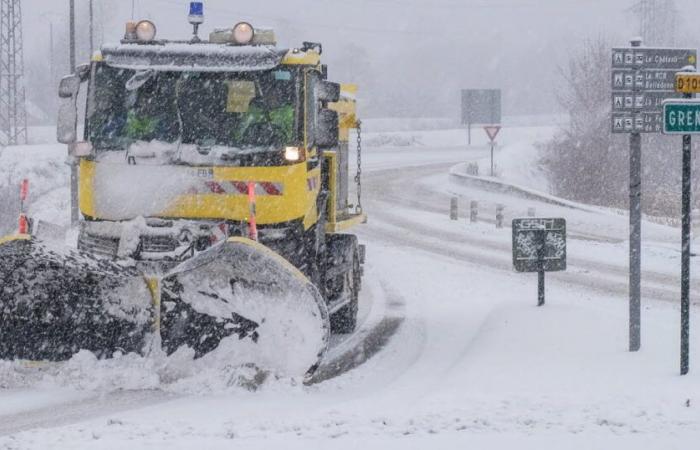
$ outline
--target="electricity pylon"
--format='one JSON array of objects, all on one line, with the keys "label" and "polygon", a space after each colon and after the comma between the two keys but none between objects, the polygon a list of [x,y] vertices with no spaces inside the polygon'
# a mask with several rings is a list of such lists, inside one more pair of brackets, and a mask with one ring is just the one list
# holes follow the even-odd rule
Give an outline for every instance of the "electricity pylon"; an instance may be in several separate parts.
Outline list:
[{"label": "electricity pylon", "polygon": [[27,118],[25,100],[22,24],[21,0],[0,0],[0,145],[8,145],[27,144]]}]

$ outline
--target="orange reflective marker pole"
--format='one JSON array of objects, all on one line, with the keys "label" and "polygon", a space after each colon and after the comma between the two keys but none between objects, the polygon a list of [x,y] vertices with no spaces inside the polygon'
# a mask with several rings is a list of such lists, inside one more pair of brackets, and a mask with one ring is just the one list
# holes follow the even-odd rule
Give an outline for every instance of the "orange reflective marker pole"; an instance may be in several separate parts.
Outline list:
[{"label": "orange reflective marker pole", "polygon": [[248,182],[248,190],[249,212],[249,239],[256,241],[258,240],[258,235],[256,219],[256,209],[255,182]]},{"label": "orange reflective marker pole", "polygon": [[21,213],[19,216],[19,225],[18,230],[19,234],[28,234],[29,232],[29,227],[28,220],[25,214]]},{"label": "orange reflective marker pole", "polygon": [[20,186],[20,209],[18,229],[19,234],[29,234],[29,223],[24,211],[25,202],[28,196],[29,188],[29,179],[22,179]]}]

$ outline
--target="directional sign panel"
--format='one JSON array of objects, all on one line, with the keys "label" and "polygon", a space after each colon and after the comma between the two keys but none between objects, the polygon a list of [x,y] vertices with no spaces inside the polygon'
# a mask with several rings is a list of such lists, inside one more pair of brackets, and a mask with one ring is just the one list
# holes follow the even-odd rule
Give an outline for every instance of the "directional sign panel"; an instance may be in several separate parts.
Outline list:
[{"label": "directional sign panel", "polygon": [[695,66],[697,62],[697,50],[693,49],[683,49],[640,47],[638,48],[631,47],[627,48],[614,48],[612,54],[612,65],[613,69],[621,68],[670,69],[680,69],[686,66]]},{"label": "directional sign panel", "polygon": [[501,124],[501,93],[500,89],[466,89],[462,91],[462,125],[479,124]]},{"label": "directional sign panel", "polygon": [[566,270],[566,219],[532,218],[526,219],[514,219],[512,224],[513,262],[515,270],[519,272],[560,271]]},{"label": "directional sign panel", "polygon": [[656,91],[667,91],[671,92],[675,91],[675,77],[678,70],[661,70],[655,69],[638,71],[618,69],[619,70],[613,70],[612,85],[613,90],[633,90]]},{"label": "directional sign panel", "polygon": [[676,73],[688,66],[695,66],[697,59],[697,51],[692,49],[631,48],[615,48],[612,52],[612,133],[628,133],[632,132],[649,133],[663,132],[663,120],[662,103],[668,99],[681,98],[676,89]]},{"label": "directional sign panel", "polygon": [[646,112],[660,112],[664,101],[669,98],[678,97],[674,93],[666,92],[651,92],[615,91],[613,94],[613,112],[635,111]]},{"label": "directional sign panel", "polygon": [[678,100],[669,101],[664,103],[663,108],[664,126],[663,130],[664,134],[700,134],[700,100],[689,99],[684,101]]},{"label": "directional sign panel", "polygon": [[633,132],[648,133],[660,133],[663,129],[663,115],[661,111],[656,112],[645,112],[637,114],[625,113],[612,113],[612,131],[615,133],[629,133]]}]

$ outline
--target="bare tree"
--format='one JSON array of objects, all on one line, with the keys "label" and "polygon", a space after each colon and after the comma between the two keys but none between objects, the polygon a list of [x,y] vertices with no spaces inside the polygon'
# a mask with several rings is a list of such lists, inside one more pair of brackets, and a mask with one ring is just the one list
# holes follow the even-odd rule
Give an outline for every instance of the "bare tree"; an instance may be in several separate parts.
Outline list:
[{"label": "bare tree", "polygon": [[[558,95],[559,103],[570,116],[570,123],[560,130],[552,140],[542,145],[543,164],[549,175],[550,184],[556,195],[587,203],[623,208],[628,206],[629,150],[627,135],[618,135],[611,132],[611,44],[605,37],[584,42],[581,48],[560,71],[565,85]],[[676,138],[655,134],[646,134],[643,139],[643,209],[648,214],[676,217],[679,213],[680,197],[680,144]]]},{"label": "bare tree", "polygon": [[620,175],[626,172],[626,152],[621,141],[610,133],[610,45],[606,39],[599,38],[584,43],[581,49],[560,72],[566,86],[558,93],[559,104],[568,112],[570,119],[569,125],[560,131],[554,139],[543,146],[544,164],[550,175],[550,182],[555,194],[579,201],[595,204],[621,206],[625,204],[624,188],[626,179]]}]

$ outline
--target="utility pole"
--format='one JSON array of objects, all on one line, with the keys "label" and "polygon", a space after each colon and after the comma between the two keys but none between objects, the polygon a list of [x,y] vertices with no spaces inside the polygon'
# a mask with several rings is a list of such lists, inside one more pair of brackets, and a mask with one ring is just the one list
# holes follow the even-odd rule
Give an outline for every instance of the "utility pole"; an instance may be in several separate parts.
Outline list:
[{"label": "utility pole", "polygon": [[95,50],[94,39],[94,15],[93,0],[89,0],[89,32],[90,54],[91,59],[93,54]]},{"label": "utility pole", "polygon": [[[71,197],[71,225],[74,226],[78,223],[79,217],[78,186],[78,168],[77,161],[70,161],[71,175],[70,179]],[[70,40],[69,44],[70,48],[70,66],[72,73],[76,73],[76,58],[75,25],[75,0],[69,0],[69,29]]]},{"label": "utility pole", "polygon": [[71,71],[75,73],[76,65],[76,53],[75,30],[75,0],[69,0],[69,56],[70,60],[69,62]]},{"label": "utility pole", "polygon": [[8,145],[27,144],[27,122],[23,74],[24,70],[23,55],[22,15],[20,0],[0,0],[0,145]]},{"label": "utility pole", "polygon": [[49,24],[49,31],[50,29],[49,38],[49,50],[50,72],[50,78],[52,84],[55,80],[55,62],[54,39],[54,25],[52,20]]}]

